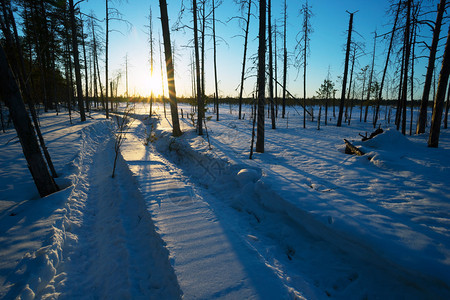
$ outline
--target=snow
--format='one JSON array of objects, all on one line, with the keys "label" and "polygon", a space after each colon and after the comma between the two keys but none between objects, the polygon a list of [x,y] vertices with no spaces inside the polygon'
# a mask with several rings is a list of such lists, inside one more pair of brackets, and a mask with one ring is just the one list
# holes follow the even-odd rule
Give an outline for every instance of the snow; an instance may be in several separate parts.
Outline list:
[{"label": "snow", "polygon": [[[269,299],[450,298],[450,132],[442,129],[439,149],[427,148],[426,135],[404,136],[384,120],[381,126],[385,132],[363,143],[357,134],[374,131],[370,124],[352,120],[352,124],[337,128],[329,110],[329,126],[308,121],[304,130],[301,110],[288,108],[288,118],[277,120],[277,129],[273,131],[267,121],[265,153],[254,153],[254,158],[249,160],[252,120],[237,120],[237,106],[221,106],[221,120],[216,123],[214,115],[207,123],[209,138],[197,136],[190,119],[180,119],[184,134],[178,138],[171,137],[171,120],[164,117],[162,105],[154,105],[155,116],[150,119],[147,105],[137,104],[119,157],[115,178],[111,178],[114,155],[114,124],[96,112],[87,122],[70,124],[67,114],[42,113],[40,119],[47,144],[59,176],[56,181],[63,190],[39,200],[13,129],[0,136],[0,298],[11,299],[57,298],[158,299],[187,299],[244,298]],[[361,157],[344,154],[344,137],[368,154]],[[192,109],[183,103],[179,108],[188,113]],[[244,112],[249,117],[251,108],[245,105]]]}]

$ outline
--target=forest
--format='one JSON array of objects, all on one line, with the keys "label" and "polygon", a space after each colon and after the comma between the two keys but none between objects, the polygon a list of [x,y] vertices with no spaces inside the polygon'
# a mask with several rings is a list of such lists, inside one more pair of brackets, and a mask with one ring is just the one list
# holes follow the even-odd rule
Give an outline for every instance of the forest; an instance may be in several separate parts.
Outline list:
[{"label": "forest", "polygon": [[[133,69],[127,52],[120,71],[112,60],[119,45],[111,43],[111,35],[124,35],[120,28],[134,28],[122,12],[129,3],[118,0],[95,0],[103,12],[84,9],[87,0],[0,0],[0,186],[0,299],[150,298],[167,299],[222,298],[293,299],[446,298],[450,296],[450,185],[450,132],[447,125],[450,106],[450,42],[449,3],[445,0],[384,0],[387,24],[373,31],[373,36],[362,36],[355,20],[362,12],[343,10],[347,27],[341,29],[341,48],[329,50],[341,58],[339,70],[322,71],[318,86],[312,59],[318,12],[315,1],[215,0],[147,1],[140,14],[146,14],[145,37],[149,95],[131,92]],[[235,24],[231,33],[240,47],[229,47],[229,52],[239,51],[238,68],[233,74],[222,71],[227,62],[222,51],[229,42],[217,30]],[[223,88],[229,78],[233,78],[234,90]],[[289,17],[295,14],[295,34]]]}]

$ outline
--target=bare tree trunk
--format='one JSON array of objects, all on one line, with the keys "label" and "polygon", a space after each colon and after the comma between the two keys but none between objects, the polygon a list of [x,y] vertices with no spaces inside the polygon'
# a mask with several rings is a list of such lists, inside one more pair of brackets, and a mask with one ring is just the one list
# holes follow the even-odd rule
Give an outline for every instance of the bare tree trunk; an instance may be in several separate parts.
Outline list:
[{"label": "bare tree trunk", "polygon": [[215,0],[212,0],[213,12],[212,10],[213,22],[213,42],[214,62],[214,69],[215,89],[216,110],[216,121],[219,121],[219,101],[218,86],[217,65],[217,50],[216,43],[215,16],[215,12],[216,8],[215,4]]},{"label": "bare tree trunk", "polygon": [[39,147],[32,124],[29,118],[18,87],[16,81],[8,64],[5,53],[2,46],[0,46],[0,91],[3,99],[7,99],[11,117],[18,135],[29,169],[41,198],[58,191],[58,187],[49,172]]},{"label": "bare tree trunk", "polygon": [[343,85],[341,95],[340,104],[340,108],[338,116],[337,127],[340,127],[342,123],[342,120],[344,107],[346,88],[349,60],[349,56],[350,50],[351,40],[353,21],[353,17],[354,13],[350,13],[349,28],[348,34],[347,45],[345,63],[344,70]]},{"label": "bare tree trunk", "polygon": [[248,38],[249,28],[251,13],[251,8],[252,0],[248,0],[248,8],[246,25],[244,43],[244,50],[242,67],[241,80],[239,98],[239,107],[238,118],[241,119],[242,109],[243,92],[245,76],[245,72],[246,60],[247,52]]},{"label": "bare tree trunk", "polygon": [[411,68],[411,77],[410,81],[411,87],[410,93],[411,97],[411,106],[410,123],[410,127],[409,134],[411,137],[412,133],[413,122],[414,110],[414,77],[415,57],[415,49],[417,33],[417,28],[416,17],[414,17],[413,26],[411,33],[411,45],[412,49]]},{"label": "bare tree trunk", "polygon": [[428,147],[438,147],[440,131],[443,108],[445,97],[450,71],[450,25],[449,27],[442,65],[442,67],[440,72],[438,86],[433,108],[432,119],[429,138],[428,141]]},{"label": "bare tree trunk", "polygon": [[166,0],[159,0],[160,4],[161,20],[163,35],[165,54],[166,65],[170,104],[171,111],[173,132],[173,136],[180,136],[182,133],[180,128],[179,121],[177,106],[177,102],[175,85],[174,72],[172,53],[170,35],[167,7]]},{"label": "bare tree trunk", "polygon": [[75,10],[73,0],[69,0],[69,7],[70,19],[72,31],[72,43],[74,62],[75,73],[77,90],[78,107],[80,112],[81,122],[87,121],[86,120],[84,107],[83,94],[82,86],[81,73],[79,59],[78,40],[77,33],[77,29],[75,17]]},{"label": "bare tree trunk", "polygon": [[395,121],[396,127],[398,131],[400,129],[402,102],[402,94],[403,80],[405,69],[405,58],[406,48],[402,46],[402,60],[400,72],[400,81],[398,93],[397,105]]},{"label": "bare tree trunk", "polygon": [[402,94],[402,134],[405,135],[406,133],[406,100],[407,96],[408,76],[408,72],[410,55],[411,51],[410,35],[411,17],[410,19],[411,13],[411,4],[412,0],[408,0],[407,5],[407,16],[405,32],[404,41],[405,39],[405,66],[403,83]]},{"label": "bare tree trunk", "polygon": [[446,105],[445,113],[444,118],[444,129],[447,129],[448,125],[448,114],[450,106],[450,87],[448,84],[448,89]]},{"label": "bare tree trunk", "polygon": [[374,46],[373,51],[372,64],[371,71],[369,77],[368,89],[366,101],[366,107],[365,111],[364,122],[367,122],[368,110],[369,106],[372,87],[373,76],[374,70],[375,57],[376,47],[376,42],[377,34],[375,31],[374,40]]},{"label": "bare tree trunk", "polygon": [[268,36],[269,42],[268,40],[269,46],[269,87],[270,101],[271,113],[272,129],[276,129],[275,119],[274,98],[273,76],[273,58],[272,39],[272,35],[271,14],[271,0],[268,0]]},{"label": "bare tree trunk", "polygon": [[264,151],[264,122],[265,90],[265,63],[266,41],[265,33],[266,25],[266,0],[260,0],[259,31],[259,38],[258,61],[258,76],[257,80],[258,92],[258,104],[257,131],[256,152],[263,153]]},{"label": "bare tree trunk", "polygon": [[[351,69],[350,72],[350,76],[349,87],[347,95],[347,100],[351,98],[350,97],[350,96],[352,89],[353,78],[354,68],[356,57],[356,45],[353,50],[352,61]],[[348,100],[347,102],[345,112],[345,119],[347,122],[348,118],[348,107],[349,105]]]},{"label": "bare tree trunk", "polygon": [[194,33],[194,42],[195,54],[196,66],[197,88],[197,98],[198,112],[197,110],[198,115],[197,126],[199,135],[203,135],[202,118],[203,120],[203,109],[204,107],[202,94],[200,71],[200,64],[198,39],[197,16],[197,0],[193,0],[193,11]]},{"label": "bare tree trunk", "polygon": [[109,112],[108,103],[109,99],[108,86],[109,86],[108,81],[109,83],[108,73],[109,59],[108,61],[109,51],[109,10],[108,3],[109,5],[109,0],[105,0],[106,8],[105,18],[106,22],[106,30],[105,51],[105,106],[105,110],[107,120],[109,117]]},{"label": "bare tree trunk", "polygon": [[162,100],[163,104],[164,116],[166,119],[166,111],[165,100],[164,87],[163,70],[163,64],[162,53],[161,46],[161,42],[159,39],[159,43],[160,59],[161,76],[162,88]]},{"label": "bare tree trunk", "polygon": [[387,71],[388,66],[392,49],[394,38],[401,6],[401,0],[400,0],[398,4],[398,8],[397,9],[391,36],[387,55],[382,77],[379,94],[377,99],[377,103],[374,121],[373,124],[374,128],[375,128],[378,121],[378,118],[380,105],[382,98],[383,89]]},{"label": "bare tree trunk", "polygon": [[416,130],[416,134],[425,133],[425,129],[427,120],[427,112],[429,96],[434,72],[434,67],[441,28],[443,16],[445,9],[446,4],[446,0],[441,0],[438,6],[438,11],[436,19],[435,26],[433,32],[433,37],[430,52],[425,80],[423,93],[421,102],[420,107],[420,111],[419,118]]},{"label": "bare tree trunk", "polygon": [[[150,54],[150,75],[152,81],[153,79],[154,64],[153,49],[153,32],[152,15],[152,11],[150,7],[149,16],[149,34]],[[154,95],[153,88],[152,86],[150,97],[150,103],[149,112],[149,116],[152,117],[152,108]]]},{"label": "bare tree trunk", "polygon": [[[90,109],[89,100],[89,81],[88,64],[87,59],[85,42],[84,29],[84,21],[81,26],[82,43],[84,60],[85,74],[85,104],[86,110],[88,113]],[[80,19],[81,21],[81,17],[80,15]],[[80,14],[81,16],[81,11]]]},{"label": "bare tree trunk", "polygon": [[283,26],[284,30],[284,37],[283,64],[283,85],[282,104],[282,118],[285,118],[286,102],[286,91],[287,71],[287,7],[286,0],[284,2],[284,22]]}]

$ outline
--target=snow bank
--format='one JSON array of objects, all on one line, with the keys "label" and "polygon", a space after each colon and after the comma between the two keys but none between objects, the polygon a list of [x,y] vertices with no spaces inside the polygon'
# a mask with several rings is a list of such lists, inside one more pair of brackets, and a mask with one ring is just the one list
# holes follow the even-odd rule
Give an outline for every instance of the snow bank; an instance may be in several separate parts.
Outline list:
[{"label": "snow bank", "polygon": [[[205,187],[216,191],[230,189],[231,206],[244,211],[250,211],[260,223],[262,214],[275,213],[282,218],[276,219],[286,224],[294,222],[315,236],[325,240],[354,257],[369,264],[373,264],[390,275],[419,289],[425,287],[424,295],[441,297],[450,295],[450,244],[448,238],[437,233],[428,219],[429,224],[418,223],[420,209],[419,205],[408,198],[403,200],[407,206],[415,209],[408,213],[389,199],[377,199],[377,203],[357,197],[337,185],[323,184],[324,180],[316,179],[312,176],[309,185],[298,184],[293,166],[288,164],[276,165],[277,158],[290,157],[288,153],[272,157],[273,148],[271,153],[257,156],[255,160],[246,162],[242,159],[237,159],[235,154],[227,147],[242,143],[243,139],[230,140],[231,145],[223,145],[214,135],[236,137],[239,133],[233,131],[223,121],[211,130],[220,130],[210,137],[213,141],[213,150],[209,150],[207,140],[197,136],[193,130],[186,131],[183,136],[177,139],[171,138],[169,132],[159,132],[158,137],[157,148],[179,165],[184,165],[187,172]],[[429,154],[425,144],[414,142],[393,130],[388,131],[367,142],[354,142],[375,157],[369,163],[367,158],[350,157],[340,152],[335,156],[341,156],[347,167],[342,178],[346,180],[355,180],[360,172],[370,172],[376,179],[377,167],[386,170],[382,176],[399,176],[399,180],[413,176],[423,170],[420,180],[426,180],[440,158],[448,162],[447,150],[436,150],[439,158],[434,161],[429,159]],[[448,208],[448,195],[437,200],[437,207]],[[232,196],[233,185],[240,188],[239,196]],[[433,207],[430,203],[418,200],[425,209]],[[269,135],[267,140],[281,144],[273,135]],[[267,212],[263,212],[251,202],[256,202]],[[289,152],[291,145],[287,144],[282,151]],[[448,176],[449,169],[444,167],[441,171]],[[277,129],[278,134],[288,132],[283,129]],[[420,181],[416,178],[410,178],[415,184]],[[392,194],[395,199],[401,196]],[[399,187],[389,186],[392,190]],[[336,148],[342,147],[342,141]],[[377,190],[373,190],[374,198]],[[419,172],[414,171],[420,166]]]}]

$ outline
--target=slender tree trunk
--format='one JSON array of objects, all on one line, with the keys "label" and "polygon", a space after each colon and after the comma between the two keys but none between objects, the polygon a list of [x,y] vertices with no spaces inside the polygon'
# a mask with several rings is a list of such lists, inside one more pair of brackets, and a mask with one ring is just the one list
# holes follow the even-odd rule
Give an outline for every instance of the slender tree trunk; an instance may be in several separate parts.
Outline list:
[{"label": "slender tree trunk", "polygon": [[415,50],[417,31],[417,27],[416,18],[414,18],[412,31],[411,32],[411,45],[412,49],[411,68],[411,77],[410,81],[411,87],[410,93],[411,97],[411,106],[410,123],[410,127],[409,134],[411,137],[412,133],[413,122],[414,110],[414,77],[415,57]]},{"label": "slender tree trunk", "polygon": [[441,28],[443,16],[445,9],[446,4],[446,0],[441,0],[438,6],[438,11],[436,19],[435,26],[433,32],[433,37],[430,52],[425,80],[423,93],[420,108],[419,118],[416,130],[416,134],[425,133],[425,129],[427,120],[427,113],[429,96],[432,82],[436,57],[437,50]]},{"label": "slender tree trunk", "polygon": [[405,66],[403,83],[402,94],[402,134],[405,135],[406,133],[406,100],[407,96],[408,76],[409,63],[411,51],[410,35],[411,21],[410,15],[411,17],[411,4],[412,0],[408,0],[407,5],[407,15],[405,33],[404,40],[405,38]]},{"label": "slender tree trunk", "polygon": [[285,118],[286,104],[286,92],[287,72],[287,7],[286,0],[284,2],[284,16],[283,33],[284,37],[283,44],[284,42],[283,53],[283,85],[282,104],[282,118]]},{"label": "slender tree trunk", "polygon": [[159,39],[159,43],[160,61],[161,74],[162,90],[162,100],[163,106],[164,116],[166,119],[166,114],[165,97],[164,86],[163,69],[163,64],[162,53],[161,46],[161,42]]},{"label": "slender tree trunk", "polygon": [[448,89],[446,105],[444,119],[444,129],[447,129],[448,127],[448,114],[450,106],[450,82],[447,87]]},{"label": "slender tree trunk", "polygon": [[273,74],[273,58],[272,39],[272,35],[271,14],[271,0],[268,0],[268,27],[269,59],[269,87],[270,101],[271,113],[272,129],[276,129],[275,119],[274,98]]},{"label": "slender tree trunk", "polygon": [[170,104],[172,120],[173,132],[173,136],[180,136],[182,133],[180,127],[177,106],[177,102],[175,84],[174,71],[172,53],[170,35],[167,7],[166,0],[159,0],[160,4],[161,20],[163,35],[165,54],[166,65]]},{"label": "slender tree trunk", "polygon": [[364,122],[367,122],[368,110],[370,102],[370,98],[371,94],[373,77],[374,69],[375,58],[376,46],[376,41],[377,35],[375,31],[374,40],[374,46],[373,51],[372,64],[371,71],[369,77],[368,89],[366,101],[366,107],[364,119]]},{"label": "slender tree trunk", "polygon": [[402,1],[400,0],[398,4],[398,5],[395,18],[391,36],[387,55],[380,86],[379,95],[378,94],[376,109],[373,125],[375,129],[378,119],[380,105],[382,98],[383,89],[388,67],[394,39],[395,33],[397,26]]},{"label": "slender tree trunk", "polygon": [[[347,95],[347,100],[351,98],[350,97],[350,96],[352,89],[353,78],[354,68],[356,57],[356,45],[354,49],[353,48],[352,63],[351,67],[350,76],[349,87]],[[346,121],[348,118],[348,105],[349,107],[348,100],[347,103],[345,111],[345,115]]]},{"label": "slender tree trunk", "polygon": [[[149,33],[150,53],[150,77],[152,81],[153,79],[154,64],[153,49],[153,32],[152,15],[152,11],[150,7],[149,16]],[[154,95],[153,86],[151,89],[150,99],[149,116],[152,117],[152,108]]]},{"label": "slender tree trunk", "polygon": [[400,81],[398,95],[397,103],[397,107],[395,121],[396,127],[398,131],[400,129],[401,115],[402,109],[401,111],[402,105],[402,95],[403,79],[403,75],[405,71],[405,58],[406,48],[402,46],[402,60],[400,72]]},{"label": "slender tree trunk", "polygon": [[106,30],[105,51],[105,106],[105,110],[107,120],[109,117],[109,107],[108,109],[109,103],[108,105],[109,97],[108,89],[109,83],[108,85],[109,80],[108,76],[109,58],[109,10],[108,3],[109,5],[109,0],[105,0],[106,10],[105,18],[106,24]]},{"label": "slender tree trunk", "polygon": [[[81,26],[82,43],[83,51],[84,62],[85,72],[85,104],[86,110],[88,113],[90,109],[89,98],[89,81],[88,64],[87,59],[85,42],[84,29],[84,21]],[[80,13],[80,21],[81,19],[81,11]]]},{"label": "slender tree trunk", "polygon": [[346,55],[345,62],[344,70],[343,85],[341,94],[340,107],[338,116],[337,127],[340,127],[342,123],[342,120],[344,107],[346,88],[349,60],[349,56],[350,50],[351,40],[353,21],[353,13],[350,13],[349,28],[347,43]]},{"label": "slender tree trunk", "polygon": [[58,187],[48,170],[37,141],[34,130],[22,99],[19,88],[8,64],[5,53],[2,46],[0,46],[0,91],[3,99],[7,99],[11,117],[18,135],[29,169],[41,198],[58,191]]},{"label": "slender tree trunk", "polygon": [[[275,19],[274,32],[274,57],[275,57],[274,62],[274,73],[275,83],[279,82],[278,81],[278,72],[277,63],[278,59],[277,52],[277,26],[276,21]],[[275,98],[275,113],[277,119],[278,117],[278,88],[277,90],[278,84],[275,84],[274,88]]]},{"label": "slender tree trunk", "polygon": [[69,7],[70,19],[72,31],[72,43],[74,62],[75,74],[76,80],[77,94],[79,113],[80,111],[81,122],[87,121],[86,120],[84,107],[83,94],[82,86],[81,73],[79,59],[78,43],[77,28],[75,17],[75,10],[73,0],[69,0]]},{"label": "slender tree trunk", "polygon": [[428,147],[438,147],[440,131],[441,122],[446,91],[447,86],[450,72],[450,25],[449,27],[442,65],[440,73],[437,91],[434,103],[430,133],[428,141]]},{"label": "slender tree trunk", "polygon": [[264,151],[264,122],[265,90],[265,64],[266,42],[265,32],[266,26],[266,0],[260,0],[259,23],[259,37],[258,60],[258,76],[257,80],[258,92],[258,104],[257,131],[256,152],[263,153]]},{"label": "slender tree trunk", "polygon": [[248,0],[248,8],[246,25],[244,41],[244,50],[242,67],[241,80],[239,98],[239,107],[238,118],[241,119],[242,110],[243,94],[245,76],[245,72],[246,60],[247,52],[248,38],[250,21],[252,0]]},{"label": "slender tree trunk", "polygon": [[197,98],[198,112],[197,110],[198,115],[197,126],[199,135],[203,135],[202,118],[203,120],[203,110],[204,106],[203,101],[201,84],[200,66],[199,50],[198,39],[197,16],[197,0],[193,0],[193,11],[194,33],[194,42],[195,54],[196,66],[197,88]]},{"label": "slender tree trunk", "polygon": [[219,101],[218,86],[217,65],[217,53],[216,40],[215,15],[216,6],[215,5],[215,0],[212,0],[213,12],[212,10],[213,22],[213,41],[214,61],[214,70],[215,90],[216,110],[216,121],[219,121]]}]

